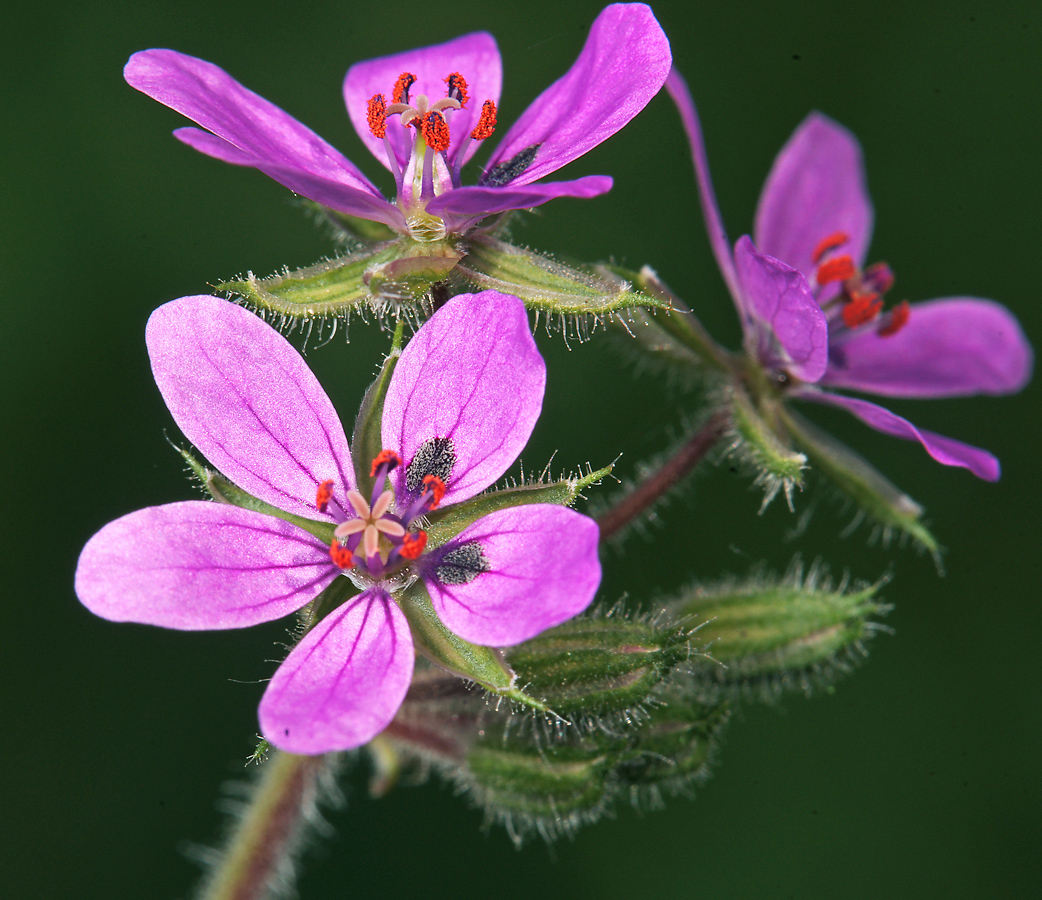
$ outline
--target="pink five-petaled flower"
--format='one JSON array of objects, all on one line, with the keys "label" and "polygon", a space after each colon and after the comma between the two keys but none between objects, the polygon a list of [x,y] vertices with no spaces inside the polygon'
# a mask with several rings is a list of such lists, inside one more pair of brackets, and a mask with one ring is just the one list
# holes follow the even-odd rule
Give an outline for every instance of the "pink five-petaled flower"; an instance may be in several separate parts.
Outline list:
[{"label": "pink five-petaled flower", "polygon": [[350,119],[365,144],[396,179],[396,199],[390,203],[355,165],[308,128],[210,63],[169,50],[155,49],[134,54],[123,71],[129,84],[201,125],[206,131],[186,126],[174,132],[179,139],[203,153],[234,164],[257,168],[293,191],[340,212],[379,222],[418,240],[438,240],[447,234],[464,232],[485,215],[540,205],[558,196],[589,198],[611,190],[611,177],[589,176],[566,182],[536,183],[607,139],[637,115],[662,86],[672,65],[668,40],[645,4],[614,4],[601,11],[578,58],[566,74],[544,91],[512,126],[491,157],[477,186],[461,186],[460,168],[494,131],[502,78],[500,54],[491,34],[476,32],[441,44],[355,64],[346,75],[343,92]]},{"label": "pink five-petaled flower", "polygon": [[[284,519],[218,502],[192,501],[142,509],[106,525],[85,545],[76,574],[76,592],[86,607],[104,618],[188,630],[238,628],[278,618],[305,606],[338,577],[350,577],[359,591],[308,631],[274,674],[259,707],[261,730],[268,741],[287,751],[310,754],[358,746],[382,730],[396,713],[410,683],[415,655],[409,627],[394,597],[417,582],[424,584],[443,623],[465,640],[490,647],[516,644],[579,613],[590,603],[600,579],[595,522],[565,507],[543,504],[505,508],[479,519],[437,549],[425,548],[425,533],[416,527],[425,511],[472,498],[497,480],[523,449],[541,410],[546,368],[532,340],[524,307],[517,298],[491,291],[455,297],[426,323],[404,349],[387,390],[381,422],[385,451],[374,460],[352,459],[346,436],[331,402],[300,355],[282,336],[244,308],[207,296],[181,298],[158,308],[147,323],[147,343],[156,382],[179,428],[225,476],[248,493],[286,513],[337,527],[332,545]],[[374,496],[364,498],[356,487],[361,470],[377,475]]]},{"label": "pink five-petaled flower", "polygon": [[932,458],[944,464],[963,467],[989,482],[1000,478],[999,460],[986,451],[922,429],[877,404],[821,389],[842,388],[900,398],[932,398],[1016,392],[1030,380],[1034,355],[1014,315],[994,301],[966,297],[938,299],[910,305],[904,301],[883,312],[883,296],[894,280],[886,264],[864,265],[874,223],[859,142],[850,132],[820,113],[811,113],[778,154],[760,197],[755,217],[754,240],[744,235],[731,251],[711,182],[701,130],[693,100],[683,79],[674,69],[666,85],[678,108],[690,141],[700,196],[712,249],[741,316],[747,352],[782,383],[789,395],[846,409],[875,430],[921,443]]}]

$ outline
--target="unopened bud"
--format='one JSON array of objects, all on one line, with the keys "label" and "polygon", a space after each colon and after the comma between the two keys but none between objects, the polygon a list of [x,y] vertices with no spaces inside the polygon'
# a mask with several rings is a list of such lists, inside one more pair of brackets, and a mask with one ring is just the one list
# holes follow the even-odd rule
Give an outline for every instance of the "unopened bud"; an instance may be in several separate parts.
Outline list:
[{"label": "unopened bud", "polygon": [[506,651],[507,659],[517,674],[519,684],[562,717],[583,715],[595,717],[639,707],[678,664],[686,662],[690,654],[688,626],[660,627],[651,622],[628,618],[622,615],[599,614],[582,617],[566,622]]},{"label": "unopened bud", "polygon": [[740,689],[771,693],[794,683],[808,692],[814,682],[825,681],[865,654],[864,643],[880,627],[869,619],[890,609],[876,598],[884,581],[848,588],[845,582],[834,587],[821,566],[815,564],[805,575],[798,561],[782,579],[767,575],[755,576],[745,582],[694,588],[670,605],[674,615],[687,618],[699,628],[695,633],[700,645],[717,664],[702,664],[695,669],[696,681],[711,688]]}]

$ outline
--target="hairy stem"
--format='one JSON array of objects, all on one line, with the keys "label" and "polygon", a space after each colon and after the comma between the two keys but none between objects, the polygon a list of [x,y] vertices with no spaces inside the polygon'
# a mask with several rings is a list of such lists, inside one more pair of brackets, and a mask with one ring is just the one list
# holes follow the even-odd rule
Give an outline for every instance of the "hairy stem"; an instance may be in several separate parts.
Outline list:
[{"label": "hairy stem", "polygon": [[620,500],[597,519],[601,542],[609,540],[635,519],[647,510],[699,464],[728,430],[729,414],[721,410],[713,415],[658,468],[624,495]]},{"label": "hairy stem", "polygon": [[259,900],[272,896],[290,877],[293,858],[301,846],[306,825],[314,819],[321,781],[335,770],[338,755],[302,756],[275,751],[265,764],[253,794],[223,853],[200,895],[200,900]]}]

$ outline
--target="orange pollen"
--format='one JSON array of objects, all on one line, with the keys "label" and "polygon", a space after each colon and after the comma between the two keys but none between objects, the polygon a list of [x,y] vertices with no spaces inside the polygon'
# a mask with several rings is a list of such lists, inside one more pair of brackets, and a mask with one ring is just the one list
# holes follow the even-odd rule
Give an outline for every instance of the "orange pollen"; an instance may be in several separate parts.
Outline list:
[{"label": "orange pollen", "polygon": [[443,480],[436,476],[428,474],[423,479],[422,483],[424,488],[430,491],[432,495],[432,499],[428,508],[430,510],[436,509],[446,492],[446,486]]},{"label": "orange pollen", "polygon": [[491,136],[497,123],[497,111],[495,103],[491,100],[485,100],[482,106],[481,112],[477,124],[470,134],[473,140],[484,140]]},{"label": "orange pollen", "polygon": [[882,308],[883,301],[877,293],[856,294],[844,307],[842,311],[842,318],[845,325],[849,328],[854,329],[873,321],[879,314]]},{"label": "orange pollen", "polygon": [[832,282],[845,281],[856,274],[856,267],[852,258],[848,254],[828,259],[817,268],[816,277],[818,285],[824,285]]},{"label": "orange pollen", "polygon": [[440,112],[431,111],[424,114],[420,127],[427,146],[436,152],[443,152],[449,148],[451,134],[448,125],[444,117]]},{"label": "orange pollen", "polygon": [[353,555],[350,549],[343,545],[335,538],[330,546],[329,553],[334,564],[341,569],[349,569],[354,566]]},{"label": "orange pollen", "polygon": [[843,232],[835,232],[822,239],[815,247],[812,254],[812,261],[816,266],[827,253],[849,242],[849,237],[847,233]]},{"label": "orange pollen", "polygon": [[880,337],[889,337],[899,332],[907,323],[910,317],[910,305],[906,299],[891,309],[889,320],[876,331]]},{"label": "orange pollen", "polygon": [[333,480],[329,479],[320,483],[317,488],[315,505],[319,512],[324,513],[327,511],[328,504],[332,496]]},{"label": "orange pollen", "polygon": [[375,477],[378,469],[383,465],[391,463],[391,469],[401,465],[402,461],[401,457],[393,450],[382,450],[372,461],[370,477]]},{"label": "orange pollen", "polygon": [[408,72],[404,72],[398,76],[392,92],[392,103],[409,103],[409,98],[408,93],[409,89],[416,80],[416,76]]},{"label": "orange pollen", "polygon": [[386,131],[386,118],[387,118],[385,97],[381,94],[376,94],[368,101],[367,112],[368,125],[371,132],[377,138],[384,138]]},{"label": "orange pollen", "polygon": [[453,72],[443,80],[448,84],[447,97],[458,100],[461,108],[466,107],[468,96],[467,82],[464,77],[458,72]]},{"label": "orange pollen", "polygon": [[410,532],[405,535],[399,550],[401,556],[406,559],[413,560],[417,559],[423,551],[427,542],[427,533],[421,530],[416,532]]}]

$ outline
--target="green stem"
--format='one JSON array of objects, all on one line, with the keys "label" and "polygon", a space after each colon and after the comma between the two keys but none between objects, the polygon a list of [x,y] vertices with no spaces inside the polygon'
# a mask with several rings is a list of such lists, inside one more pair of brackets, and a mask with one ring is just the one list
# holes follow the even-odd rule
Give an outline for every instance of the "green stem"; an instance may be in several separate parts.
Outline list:
[{"label": "green stem", "polygon": [[597,519],[602,543],[612,538],[632,521],[647,510],[699,464],[727,431],[730,419],[726,410],[714,414],[658,468],[626,494],[620,500]]},{"label": "green stem", "polygon": [[335,770],[338,755],[302,756],[275,751],[265,764],[254,793],[224,852],[200,895],[201,900],[258,900],[270,896],[301,845],[306,823],[313,818],[322,778]]}]

